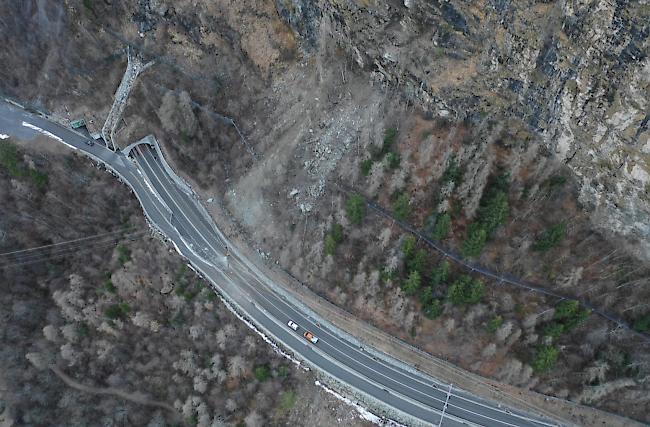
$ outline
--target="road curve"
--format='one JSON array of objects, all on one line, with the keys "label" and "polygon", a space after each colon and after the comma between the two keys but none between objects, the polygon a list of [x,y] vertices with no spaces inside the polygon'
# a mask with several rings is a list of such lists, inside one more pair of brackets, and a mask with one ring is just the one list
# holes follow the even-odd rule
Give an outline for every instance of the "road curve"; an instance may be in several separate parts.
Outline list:
[{"label": "road curve", "polygon": [[[454,426],[467,425],[498,426],[551,426],[559,423],[539,416],[508,408],[495,402],[485,400],[434,379],[413,369],[407,369],[387,356],[379,357],[358,346],[352,337],[346,336],[326,322],[319,322],[312,318],[293,300],[280,293],[267,275],[254,264],[246,259],[205,214],[195,196],[179,186],[177,177],[172,177],[160,158],[160,151],[146,144],[137,145],[128,156],[113,152],[98,144],[87,146],[85,136],[0,100],[0,133],[29,141],[39,134],[44,134],[105,164],[131,187],[142,206],[149,222],[174,244],[176,248],[225,298],[271,338],[296,356],[331,379],[354,391],[376,411],[410,424]],[[302,335],[307,330],[311,331],[320,339],[316,345],[308,343]],[[290,319],[299,325],[297,332],[286,326]]]}]

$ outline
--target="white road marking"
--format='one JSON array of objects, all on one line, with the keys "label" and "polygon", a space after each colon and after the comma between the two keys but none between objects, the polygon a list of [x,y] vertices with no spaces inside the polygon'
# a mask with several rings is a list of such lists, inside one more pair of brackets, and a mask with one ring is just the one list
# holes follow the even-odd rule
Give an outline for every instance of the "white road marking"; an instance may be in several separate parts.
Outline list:
[{"label": "white road marking", "polygon": [[[330,338],[342,344],[363,357],[370,362],[370,359],[375,362],[381,365],[392,372],[399,374],[408,379],[413,380],[427,387],[431,387],[432,391],[436,392],[440,391],[428,383],[417,377],[407,371],[398,371],[392,366],[387,364],[382,361],[373,359],[363,352],[359,351],[357,347],[342,339],[327,329],[321,328],[322,331]],[[470,399],[460,394],[452,393],[451,396],[460,399],[477,406],[481,406],[487,409],[538,424],[546,426],[557,426],[539,419],[527,417],[517,413],[508,413],[504,410],[486,404],[480,401]],[[295,313],[289,313],[272,302],[253,287],[253,289],[272,305],[279,311],[289,318],[298,314],[304,317],[313,326],[315,326],[311,320],[290,304],[284,301],[280,301]],[[249,271],[245,270],[240,273],[233,270],[243,281],[247,280],[240,274],[245,274],[272,293],[271,289]],[[404,386],[422,395],[429,397],[442,403],[441,399],[436,398],[431,395],[411,387],[404,383]],[[394,383],[398,381],[366,365],[367,368],[385,377]],[[323,341],[333,349],[347,358],[353,360],[353,358],[347,355],[326,341]],[[485,417],[472,411],[450,403],[450,406]],[[246,265],[240,264],[244,267]],[[355,361],[360,362],[360,360]]]},{"label": "white road marking", "polygon": [[[150,163],[146,153],[141,153],[143,159],[174,204],[180,209],[187,221],[205,243],[206,242],[214,252],[221,253],[213,247],[211,243],[196,227],[179,205],[177,201],[167,189],[164,182],[158,175],[154,169],[158,169],[164,175],[168,174],[160,168],[154,168]],[[510,426],[516,426],[505,421],[497,420],[486,415],[475,412],[457,405],[449,403],[450,406],[471,414]],[[463,396],[451,393],[453,397],[457,397],[470,403],[497,412],[506,413],[506,412],[480,402],[469,399]],[[555,425],[536,419],[529,418],[516,413],[511,415],[512,416],[539,424],[551,426]],[[287,315],[286,311],[280,308],[257,290],[253,287],[250,287],[257,293],[280,312],[290,318],[292,315]],[[428,387],[428,384],[406,373],[397,372],[390,366],[381,364],[392,371],[413,379]],[[442,403],[442,400],[434,397],[421,391],[406,385],[404,386],[419,394]],[[252,275],[250,271],[245,272],[266,289],[267,286],[258,278]],[[366,367],[393,382],[397,381],[380,372],[370,367]],[[327,333],[343,344],[351,348],[352,346],[334,335],[327,332]],[[347,358],[353,359],[328,343],[329,347]],[[238,272],[233,271],[240,279],[245,280]],[[167,180],[171,185],[175,185],[172,180]],[[286,304],[294,311],[298,310]],[[238,258],[234,260],[241,262]],[[186,204],[184,199],[182,204]],[[156,163],[155,159],[151,162]],[[187,206],[189,210],[192,207]],[[205,262],[211,265],[213,263]],[[241,264],[243,268],[245,264]],[[139,152],[140,147],[137,147]]]},{"label": "white road marking", "polygon": [[[485,414],[478,413],[449,402],[447,397],[446,401],[413,388],[406,384],[401,384],[405,387],[425,397],[444,404],[443,407],[449,406],[474,415],[480,418],[484,418],[508,426],[516,427],[519,425],[510,423],[506,421],[498,420]],[[412,401],[419,406],[433,409],[435,411],[439,411],[434,407],[402,393],[395,391],[395,393],[402,396],[406,399]],[[258,290],[254,287],[249,287],[262,298],[286,316],[289,316],[281,309]],[[326,345],[344,357],[354,361],[352,357],[347,355],[340,350],[330,344],[326,341],[321,340],[322,345]],[[349,372],[348,365],[343,364],[338,360],[328,355],[327,358]],[[365,367],[392,382],[397,382],[397,381],[378,371],[368,366]],[[496,412],[506,413],[495,408],[472,401],[469,402],[485,407]],[[364,377],[373,384],[377,384],[374,380],[358,371],[354,371],[356,375]],[[520,417],[539,424],[548,425],[554,425],[533,419],[528,419],[524,417]],[[233,271],[236,274],[244,281],[246,280],[237,272]],[[274,316],[266,315],[273,320]],[[451,393],[452,398],[458,395]],[[517,414],[509,414],[507,415],[517,416]]]},{"label": "white road marking", "polygon": [[75,150],[79,149],[78,148],[64,141],[63,139],[56,135],[37,126],[27,122],[23,121],[22,122],[22,126],[32,129],[57,141],[62,143]]}]

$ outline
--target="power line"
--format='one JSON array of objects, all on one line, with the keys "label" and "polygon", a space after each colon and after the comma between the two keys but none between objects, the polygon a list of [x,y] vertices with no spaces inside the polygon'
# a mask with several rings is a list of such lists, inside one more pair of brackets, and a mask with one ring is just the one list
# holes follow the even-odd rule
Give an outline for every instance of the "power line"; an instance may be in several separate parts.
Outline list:
[{"label": "power line", "polygon": [[89,246],[115,241],[124,238],[132,238],[145,233],[147,233],[143,231],[124,235],[108,236],[96,240],[72,243],[67,246],[59,247],[49,250],[47,248],[32,252],[9,256],[0,261],[16,261],[22,259],[29,259],[30,257],[39,256],[46,254],[52,255],[77,249],[82,249]]},{"label": "power line", "polygon": [[87,249],[77,249],[73,251],[69,251],[65,253],[61,253],[53,256],[45,256],[40,258],[0,265],[0,269],[3,269],[27,265],[43,262],[56,259],[64,258],[69,255],[78,254],[87,252],[91,250],[100,249],[105,247],[109,247],[117,245],[117,241],[113,242],[109,242],[101,245],[85,248]]},{"label": "power line", "polygon": [[[102,242],[94,242],[89,245],[75,246],[68,248],[63,248],[58,252],[51,254],[30,254],[27,256],[21,258],[10,260],[11,262],[6,264],[0,265],[0,268],[7,268],[32,264],[65,257],[69,255],[80,253],[84,253],[92,250],[115,246],[119,243],[119,239],[114,239],[114,240]],[[133,237],[144,234],[146,232],[139,232],[129,235],[129,237]]]},{"label": "power line", "polygon": [[117,231],[108,232],[76,239],[46,245],[30,248],[18,250],[13,251],[0,254],[0,256],[4,256],[32,251],[40,249],[52,247],[77,242],[89,240],[109,235],[122,233],[126,230],[115,230]]},{"label": "power line", "polygon": [[42,257],[43,255],[47,255],[51,256],[76,250],[82,249],[85,247],[107,243],[111,243],[123,238],[132,238],[143,234],[146,232],[138,232],[122,236],[116,236],[106,240],[102,239],[80,244],[78,243],[65,247],[58,247],[53,251],[42,250],[38,252],[32,252],[12,257],[6,258],[2,261],[7,262],[25,261],[35,257]]},{"label": "power line", "polygon": [[[537,286],[522,281],[510,275],[494,273],[486,268],[479,265],[473,264],[465,260],[459,255],[445,249],[439,244],[433,241],[424,235],[412,225],[396,218],[388,211],[377,204],[364,198],[366,205],[380,215],[391,220],[405,230],[418,237],[430,247],[442,254],[464,268],[480,274],[486,277],[524,289],[551,297],[559,298],[561,300],[575,300],[584,307],[590,310],[597,315],[614,323],[620,327],[650,343],[650,334],[637,331],[627,322],[616,315],[606,312],[587,301],[578,299],[569,295],[565,295]],[[337,182],[332,183],[344,193],[349,194],[355,192],[353,188],[349,187]]]}]

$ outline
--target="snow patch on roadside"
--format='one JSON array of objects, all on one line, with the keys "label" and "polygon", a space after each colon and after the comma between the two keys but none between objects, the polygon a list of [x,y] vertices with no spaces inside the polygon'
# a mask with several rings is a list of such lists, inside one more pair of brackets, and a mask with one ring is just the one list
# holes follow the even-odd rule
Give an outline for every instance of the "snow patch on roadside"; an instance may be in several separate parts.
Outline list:
[{"label": "snow patch on roadside", "polygon": [[153,188],[149,182],[148,178],[145,177],[142,173],[139,168],[136,170],[139,175],[143,177],[143,181],[145,185],[147,188],[159,202],[171,212],[171,211],[167,205],[160,196],[157,191]]},{"label": "snow patch on roadside", "polygon": [[203,278],[203,276],[197,269],[196,270],[192,264],[188,262],[188,263],[185,264],[199,276],[202,278]]},{"label": "snow patch on roadside", "polygon": [[30,123],[23,121],[22,126],[32,129],[57,141],[62,143],[71,148],[75,150],[78,148],[66,142],[61,138],[54,134]]},{"label": "snow patch on roadside", "polygon": [[[289,354],[285,352],[274,342],[247,319],[240,314],[229,301],[218,292],[216,288],[213,288],[219,298],[236,317],[243,322],[263,339],[268,344],[272,347],[275,352],[290,360],[298,367],[306,371],[310,371],[310,368],[306,366],[299,360],[293,357]],[[178,234],[179,238],[185,246],[194,256],[215,268],[218,268],[213,264],[206,260],[196,252],[193,248],[183,237],[179,232]],[[166,239],[172,243],[177,253],[183,257],[189,259],[181,250],[174,240],[170,238]],[[207,277],[200,272],[200,268],[196,269],[188,262],[187,264],[196,274],[205,279]],[[147,187],[154,195],[158,199],[162,201],[157,193],[149,184],[145,178],[144,181]],[[138,170],[139,175],[143,174]],[[167,205],[162,202],[165,207]]]},{"label": "snow patch on roadside", "polygon": [[21,109],[25,110],[25,107],[17,102],[11,99],[4,97],[4,101],[13,105]]},{"label": "snow patch on roadside", "polygon": [[361,419],[368,421],[380,426],[395,427],[405,427],[404,425],[392,420],[386,419],[378,416],[372,413],[357,403],[326,386],[317,380],[314,384],[320,387],[328,393],[332,395],[339,400],[355,408]]},{"label": "snow patch on roadside", "polygon": [[279,354],[293,362],[296,366],[306,371],[310,371],[310,368],[302,364],[302,362],[298,360],[289,354],[285,352],[274,342],[269,338],[253,324],[239,313],[234,308],[218,291],[217,295],[220,299],[233,314],[250,328],[262,338],[266,343],[270,345],[277,354]]},{"label": "snow patch on roadside", "polygon": [[0,140],[8,139],[9,137],[9,135],[5,134],[0,134]]},{"label": "snow patch on roadside", "polygon": [[[207,264],[213,267],[215,266],[207,260],[203,256],[199,255],[193,247],[192,243],[191,245],[178,231],[178,236],[181,241],[189,251],[190,253]],[[181,252],[181,255],[186,256],[182,254]]]},{"label": "snow patch on roadside", "polygon": [[169,241],[172,243],[174,247],[178,254],[184,257],[185,257],[178,246],[173,240],[169,238],[163,233],[168,240]]},{"label": "snow patch on roadside", "polygon": [[[232,313],[241,321],[251,329],[273,348],[276,353],[289,360],[299,368],[305,371],[311,371],[311,369],[293,356],[283,350],[261,330],[257,328],[254,324],[236,310],[233,304],[228,300],[213,286],[213,290],[221,301],[228,309]],[[359,404],[344,396],[324,385],[319,381],[315,381],[315,384],[334,396],[339,400],[355,408],[358,413],[360,418],[379,426],[392,427],[404,427],[406,426],[393,420],[383,418],[374,414]],[[209,282],[211,282],[199,269],[195,268],[189,261],[185,264],[200,277]],[[179,238],[192,253],[200,259],[202,259],[185,240],[179,233]],[[167,239],[172,243],[176,250],[181,256],[185,257],[180,249],[172,239]],[[206,263],[216,268],[213,264],[206,261]]]},{"label": "snow patch on roadside", "polygon": [[[265,342],[271,346],[276,353],[288,359],[298,367],[306,371],[310,371],[311,369],[303,364],[302,362],[284,351],[273,341],[246,318],[239,313],[234,307],[216,288],[213,283],[213,289],[218,297],[231,312],[240,320],[262,338]],[[198,276],[211,283],[211,280],[207,279],[207,276],[201,273],[200,268],[198,270],[190,265],[189,261],[187,264]],[[171,242],[179,254],[184,258],[188,259],[173,240],[168,238],[167,240]],[[179,237],[187,247],[187,244],[179,233]],[[205,262],[215,268],[217,268],[209,262]],[[202,258],[195,254],[198,258],[202,259]]]}]

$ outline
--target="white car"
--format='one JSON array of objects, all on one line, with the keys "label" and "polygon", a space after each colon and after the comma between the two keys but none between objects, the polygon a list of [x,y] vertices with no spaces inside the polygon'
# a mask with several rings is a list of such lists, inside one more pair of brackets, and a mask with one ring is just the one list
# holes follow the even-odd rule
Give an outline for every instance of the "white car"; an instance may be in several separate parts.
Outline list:
[{"label": "white car", "polygon": [[287,324],[289,327],[295,331],[299,330],[298,329],[298,325],[294,322],[290,320]]}]

